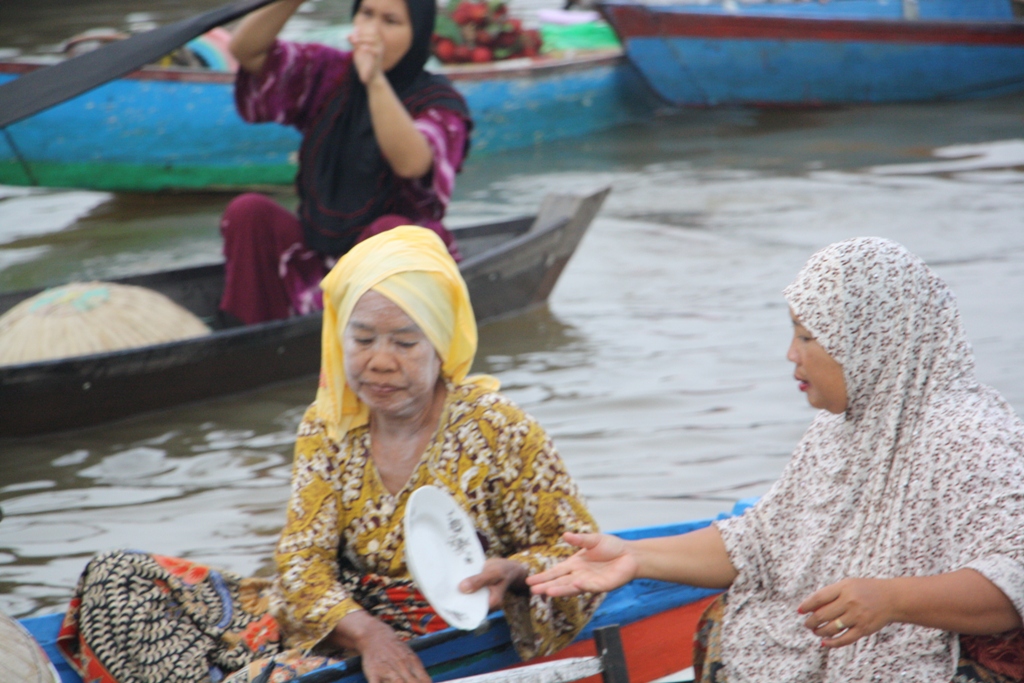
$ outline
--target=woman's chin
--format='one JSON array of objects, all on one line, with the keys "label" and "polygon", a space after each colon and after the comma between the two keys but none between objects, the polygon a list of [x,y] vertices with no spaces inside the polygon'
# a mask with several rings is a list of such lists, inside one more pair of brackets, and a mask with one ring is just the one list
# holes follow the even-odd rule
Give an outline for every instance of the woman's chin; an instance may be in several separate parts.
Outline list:
[{"label": "woman's chin", "polygon": [[402,402],[397,395],[397,392],[393,390],[375,390],[363,389],[356,393],[359,399],[368,407],[371,412],[391,412],[397,409]]},{"label": "woman's chin", "polygon": [[825,401],[818,395],[814,392],[813,388],[806,390],[806,398],[809,405],[814,408],[819,410],[826,409]]},{"label": "woman's chin", "polygon": [[417,401],[407,395],[396,392],[388,396],[380,397],[372,395],[359,395],[360,400],[368,407],[370,414],[390,419],[405,419],[414,417],[422,411],[428,409],[427,402]]}]

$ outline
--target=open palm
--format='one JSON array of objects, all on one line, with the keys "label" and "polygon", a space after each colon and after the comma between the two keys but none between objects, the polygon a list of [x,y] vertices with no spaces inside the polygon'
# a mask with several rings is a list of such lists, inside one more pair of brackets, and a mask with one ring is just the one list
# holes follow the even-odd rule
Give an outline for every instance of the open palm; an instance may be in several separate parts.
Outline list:
[{"label": "open palm", "polygon": [[582,534],[566,533],[563,537],[569,543],[582,549],[570,558],[541,573],[531,576],[526,580],[533,593],[557,597],[574,595],[584,592],[606,592],[623,585],[635,578],[638,566],[636,559],[629,553],[626,541],[608,534]]}]

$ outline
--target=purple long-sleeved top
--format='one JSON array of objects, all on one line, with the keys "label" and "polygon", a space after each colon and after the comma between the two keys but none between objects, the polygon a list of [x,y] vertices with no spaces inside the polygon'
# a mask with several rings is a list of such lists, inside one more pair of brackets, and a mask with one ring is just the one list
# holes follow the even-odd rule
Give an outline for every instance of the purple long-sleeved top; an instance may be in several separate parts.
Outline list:
[{"label": "purple long-sleeved top", "polygon": [[[238,110],[243,119],[249,122],[274,122],[295,127],[305,135],[317,115],[334,94],[352,65],[351,53],[318,44],[295,43],[278,40],[270,50],[261,72],[257,76],[240,69],[236,82],[235,96]],[[414,119],[414,124],[427,141],[433,153],[433,170],[423,179],[396,178],[396,191],[404,194],[405,204],[414,207],[417,215],[407,217],[421,224],[438,223],[438,217],[443,216],[453,192],[455,176],[463,161],[468,130],[465,123],[458,115],[446,110],[432,108]]]}]

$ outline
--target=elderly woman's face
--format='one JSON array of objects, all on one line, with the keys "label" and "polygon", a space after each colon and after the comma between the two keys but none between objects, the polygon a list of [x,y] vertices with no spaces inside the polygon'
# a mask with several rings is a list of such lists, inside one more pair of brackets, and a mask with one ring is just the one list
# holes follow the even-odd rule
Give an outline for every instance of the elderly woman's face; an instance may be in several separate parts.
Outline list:
[{"label": "elderly woman's face", "polygon": [[848,400],[842,366],[829,355],[808,330],[804,328],[797,316],[790,310],[793,327],[793,338],[786,357],[795,364],[794,377],[798,382],[800,390],[806,392],[808,401],[811,406],[837,414],[845,412]]},{"label": "elderly woman's face", "polygon": [[343,345],[346,380],[358,397],[369,407],[371,415],[375,413],[394,418],[414,417],[431,407],[441,368],[441,359],[423,332],[401,308],[384,296],[372,290],[362,296],[355,306],[343,335]]}]

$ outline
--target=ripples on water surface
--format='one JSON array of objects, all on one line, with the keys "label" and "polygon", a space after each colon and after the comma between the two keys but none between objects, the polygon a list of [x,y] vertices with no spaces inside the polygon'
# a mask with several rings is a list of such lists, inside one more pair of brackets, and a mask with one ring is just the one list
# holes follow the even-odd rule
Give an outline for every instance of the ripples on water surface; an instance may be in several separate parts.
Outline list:
[{"label": "ripples on water surface", "polygon": [[[546,191],[588,191],[609,183],[614,190],[556,289],[548,308],[483,328],[476,370],[497,374],[508,393],[548,428],[605,529],[715,515],[739,498],[763,493],[778,474],[813,413],[795,387],[785,353],[791,329],[781,291],[815,249],[838,239],[871,233],[897,239],[929,261],[957,292],[982,379],[998,388],[1019,411],[1024,407],[1024,210],[1024,97],[980,103],[781,112],[695,111],[544,149],[471,160],[462,176],[452,211],[455,221],[532,211]],[[248,395],[182,408],[80,433],[1,444],[0,502],[7,517],[0,525],[0,610],[20,616],[62,607],[86,559],[100,549],[132,547],[184,555],[244,573],[269,570],[268,560],[283,518],[294,429],[315,388],[308,379]],[[0,290],[213,261],[220,251],[215,222],[227,195],[134,195],[0,188]]]}]

